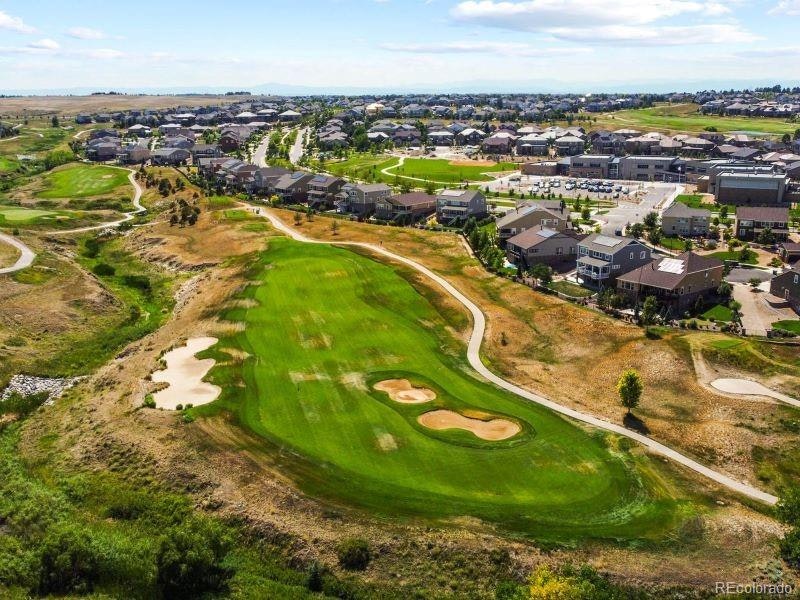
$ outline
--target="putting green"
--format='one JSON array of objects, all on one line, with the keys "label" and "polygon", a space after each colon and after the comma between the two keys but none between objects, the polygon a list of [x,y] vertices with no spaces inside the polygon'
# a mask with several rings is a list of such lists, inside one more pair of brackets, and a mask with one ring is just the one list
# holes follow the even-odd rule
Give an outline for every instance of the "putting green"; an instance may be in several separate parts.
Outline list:
[{"label": "putting green", "polygon": [[37,209],[19,208],[0,208],[0,222],[16,223],[18,224],[24,222],[32,222],[41,217],[46,217],[57,216],[58,213],[51,211]]},{"label": "putting green", "polygon": [[43,178],[45,188],[36,195],[42,198],[75,198],[95,196],[110,193],[122,186],[129,185],[128,172],[124,170],[100,165],[70,164],[47,173]]},{"label": "putting green", "polygon": [[[214,356],[219,362],[208,378],[224,390],[217,402],[193,410],[199,416],[230,410],[244,426],[265,440],[264,447],[274,449],[282,466],[306,492],[385,514],[440,518],[470,516],[543,539],[568,540],[587,538],[658,538],[695,510],[690,501],[677,499],[665,488],[653,462],[626,452],[623,440],[597,432],[589,433],[541,407],[513,396],[471,377],[462,343],[447,333],[445,322],[433,306],[390,266],[345,249],[275,238],[248,273],[254,282],[240,294],[237,307],[226,310],[224,319],[245,324],[201,356]],[[421,414],[435,410],[452,410],[479,420],[506,419],[520,425],[519,433],[501,441],[486,441],[463,429],[430,430],[416,421]],[[398,403],[372,386],[387,379],[408,379],[413,386],[433,390],[436,399],[420,404]]]}]

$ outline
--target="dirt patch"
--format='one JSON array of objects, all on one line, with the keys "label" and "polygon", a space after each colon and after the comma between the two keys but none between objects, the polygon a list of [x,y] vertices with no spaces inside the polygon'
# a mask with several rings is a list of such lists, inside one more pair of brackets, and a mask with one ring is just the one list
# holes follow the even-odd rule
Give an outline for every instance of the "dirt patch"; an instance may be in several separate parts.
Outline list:
[{"label": "dirt patch", "polygon": [[374,385],[374,389],[387,393],[394,401],[409,404],[417,404],[429,402],[436,398],[436,394],[432,390],[425,388],[416,388],[406,379],[392,379],[379,382]]},{"label": "dirt patch", "polygon": [[462,166],[467,167],[471,166],[484,167],[494,167],[497,163],[493,161],[487,160],[453,160],[449,162],[449,165],[454,166]]},{"label": "dirt patch", "polygon": [[436,410],[425,413],[418,418],[418,422],[424,426],[435,430],[454,429],[462,429],[470,432],[481,439],[489,441],[496,441],[508,439],[522,431],[518,424],[508,420],[496,418],[487,421],[471,418],[449,410]]},{"label": "dirt patch", "polygon": [[167,369],[153,373],[152,380],[157,383],[168,383],[168,387],[155,393],[153,397],[159,408],[175,409],[178,404],[192,404],[196,406],[209,403],[216,399],[222,390],[217,386],[201,380],[215,364],[214,359],[197,359],[194,355],[216,344],[218,340],[212,337],[190,338],[185,345],[167,352],[163,357],[167,365]]}]

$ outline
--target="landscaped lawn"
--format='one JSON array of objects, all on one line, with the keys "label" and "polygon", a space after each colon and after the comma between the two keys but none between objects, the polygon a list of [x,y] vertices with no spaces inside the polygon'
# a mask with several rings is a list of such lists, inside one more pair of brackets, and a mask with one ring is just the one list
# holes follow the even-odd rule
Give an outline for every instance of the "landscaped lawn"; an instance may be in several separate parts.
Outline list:
[{"label": "landscaped lawn", "polygon": [[759,262],[757,256],[754,251],[751,256],[747,260],[743,261],[740,260],[740,255],[739,251],[720,251],[709,254],[708,256],[724,261],[737,261],[746,264],[756,265]]},{"label": "landscaped lawn", "polygon": [[712,320],[725,322],[729,322],[732,320],[733,316],[731,309],[726,306],[717,304],[702,314],[702,317],[707,320]]},{"label": "landscaped lawn", "polygon": [[591,296],[593,292],[590,290],[574,283],[561,280],[552,282],[549,287],[555,291],[574,297],[578,297],[582,298]]},{"label": "landscaped lawn", "polygon": [[72,164],[51,171],[43,177],[45,189],[37,194],[42,198],[77,198],[101,195],[110,193],[122,186],[129,185],[128,172],[122,169],[98,165]]},{"label": "landscaped lawn", "polygon": [[670,250],[678,251],[682,252],[685,247],[685,241],[677,237],[669,237],[663,236],[660,242],[660,246]]},{"label": "landscaped lawn", "polygon": [[[305,492],[391,516],[403,515],[442,519],[470,516],[495,523],[504,528],[551,540],[658,538],[695,512],[691,502],[674,498],[674,488],[655,481],[662,476],[656,461],[627,452],[628,443],[601,432],[588,432],[543,408],[485,384],[470,374],[463,343],[449,333],[446,321],[428,300],[390,266],[346,249],[271,238],[268,248],[248,272],[253,284],[240,291],[241,306],[224,311],[223,319],[242,324],[203,355],[219,359],[208,378],[224,389],[218,401],[192,410],[199,417],[230,411],[238,423],[264,439],[262,450],[271,452]],[[501,417],[521,426],[517,435],[501,441],[485,441],[462,429],[432,430],[421,425],[416,418],[429,411],[446,408],[482,420]],[[377,382],[403,377],[436,393],[435,400],[420,404],[400,404],[372,388]],[[232,361],[225,348],[246,359]]]},{"label": "landscaped lawn", "polygon": [[390,183],[393,178],[388,178],[379,171],[390,166],[397,164],[399,159],[382,154],[361,153],[352,155],[343,161],[326,161],[323,166],[325,170],[335,175],[352,179],[363,181],[387,181]]},{"label": "landscaped lawn", "polygon": [[800,320],[784,320],[773,323],[773,328],[791,332],[800,335]]},{"label": "landscaped lawn", "polygon": [[403,165],[390,169],[389,173],[403,177],[449,183],[459,183],[465,181],[491,181],[493,177],[482,174],[489,172],[505,172],[519,170],[519,165],[512,163],[498,163],[492,166],[479,166],[452,164],[449,160],[441,159],[409,158],[404,161]]},{"label": "landscaped lawn", "polygon": [[679,202],[689,207],[696,208],[709,208],[713,206],[703,202],[703,195],[699,194],[681,194],[676,197],[676,202]]}]

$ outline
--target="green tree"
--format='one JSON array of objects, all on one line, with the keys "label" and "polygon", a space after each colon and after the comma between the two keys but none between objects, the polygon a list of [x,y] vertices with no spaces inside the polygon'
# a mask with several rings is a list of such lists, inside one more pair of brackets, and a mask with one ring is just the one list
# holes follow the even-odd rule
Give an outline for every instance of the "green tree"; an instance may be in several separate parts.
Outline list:
[{"label": "green tree", "polygon": [[170,528],[166,533],[160,544],[156,554],[157,584],[165,598],[188,599],[198,598],[209,593],[220,593],[226,591],[228,581],[233,574],[232,570],[224,564],[232,543],[229,535],[221,524],[204,518],[190,518],[180,525]]},{"label": "green tree", "polygon": [[637,371],[633,369],[628,369],[622,373],[617,384],[617,390],[623,407],[627,408],[627,414],[630,415],[632,410],[639,405],[643,391],[643,383],[641,377]]},{"label": "green tree", "polygon": [[39,573],[38,592],[43,595],[56,594],[88,594],[92,592],[99,577],[100,558],[98,549],[86,530],[76,525],[69,525],[56,528],[48,532],[39,550]]},{"label": "green tree", "polygon": [[350,538],[341,542],[336,549],[337,557],[343,569],[355,571],[362,571],[366,569],[371,559],[371,555],[368,543],[364,539]]},{"label": "green tree", "polygon": [[650,230],[648,234],[648,239],[650,243],[656,246],[660,244],[662,240],[662,232],[660,228],[655,228]]},{"label": "green tree", "polygon": [[658,309],[658,304],[655,296],[647,296],[642,305],[641,313],[639,318],[642,325],[651,325],[655,320]]},{"label": "green tree", "polygon": [[658,226],[658,214],[655,212],[650,212],[644,217],[643,222],[644,225],[647,229],[652,230]]},{"label": "green tree", "polygon": [[58,117],[55,115],[54,114],[51,120],[51,126],[54,128],[58,128],[60,124],[59,121]]}]

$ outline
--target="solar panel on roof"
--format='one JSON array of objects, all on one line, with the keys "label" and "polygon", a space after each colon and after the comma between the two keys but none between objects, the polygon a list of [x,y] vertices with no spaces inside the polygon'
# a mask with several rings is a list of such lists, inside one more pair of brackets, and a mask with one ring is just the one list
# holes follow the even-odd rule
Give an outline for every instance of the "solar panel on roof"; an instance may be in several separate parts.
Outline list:
[{"label": "solar panel on roof", "polygon": [[448,196],[455,197],[463,195],[464,191],[462,190],[445,190],[441,192],[442,197],[443,196]]},{"label": "solar panel on roof", "polygon": [[682,274],[685,268],[685,264],[683,260],[679,259],[669,258],[665,258],[660,262],[658,266],[658,270],[663,272],[675,274]]},{"label": "solar panel on roof", "polygon": [[557,232],[553,230],[547,229],[542,229],[539,233],[540,236],[545,238],[549,238],[556,234]]},{"label": "solar panel on roof", "polygon": [[614,238],[607,236],[600,235],[594,239],[594,243],[603,246],[608,247],[612,247],[618,245],[622,241],[618,238]]}]

